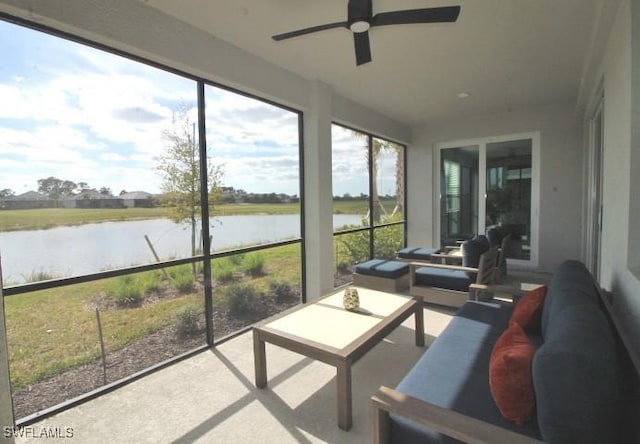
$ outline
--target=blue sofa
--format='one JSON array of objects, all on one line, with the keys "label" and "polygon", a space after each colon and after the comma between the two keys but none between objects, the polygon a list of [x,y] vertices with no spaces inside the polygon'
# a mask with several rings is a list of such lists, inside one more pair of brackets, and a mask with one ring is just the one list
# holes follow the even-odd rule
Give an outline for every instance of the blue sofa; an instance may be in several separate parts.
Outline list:
[{"label": "blue sofa", "polygon": [[543,308],[540,334],[528,335],[536,347],[532,368],[532,374],[536,403],[535,418],[519,427],[502,417],[492,397],[489,386],[489,361],[493,346],[508,324],[514,306],[506,303],[468,301],[457,313],[449,324],[394,390],[383,386],[373,398],[375,442],[412,443],[444,443],[473,442],[500,443],[531,442],[597,444],[624,442],[619,422],[621,415],[621,369],[617,336],[602,305],[599,292],[591,275],[579,261],[567,261],[560,266],[550,280]]}]

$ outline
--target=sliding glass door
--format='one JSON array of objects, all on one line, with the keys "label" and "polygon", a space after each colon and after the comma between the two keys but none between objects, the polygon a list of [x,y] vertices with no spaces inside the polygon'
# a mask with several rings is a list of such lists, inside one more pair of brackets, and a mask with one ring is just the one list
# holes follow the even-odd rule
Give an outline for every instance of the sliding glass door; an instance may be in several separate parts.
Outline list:
[{"label": "sliding glass door", "polygon": [[506,255],[510,260],[527,264],[537,264],[537,196],[538,182],[537,168],[538,134],[521,135],[444,144],[438,147],[439,199],[439,237],[442,245],[470,235],[485,234],[490,229],[495,229],[503,236],[508,236]]},{"label": "sliding glass door", "polygon": [[479,145],[474,145],[450,148],[442,151],[440,167],[440,237],[441,243],[447,243],[451,240],[464,237],[464,233],[474,233],[477,229],[479,216],[478,212],[479,168]]}]

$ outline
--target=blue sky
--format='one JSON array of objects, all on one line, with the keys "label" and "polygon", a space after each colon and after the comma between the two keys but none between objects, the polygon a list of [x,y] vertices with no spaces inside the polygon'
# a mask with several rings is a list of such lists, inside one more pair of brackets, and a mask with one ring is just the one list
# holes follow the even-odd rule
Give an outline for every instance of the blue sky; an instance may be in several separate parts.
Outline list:
[{"label": "blue sky", "polygon": [[[60,179],[87,183],[93,188],[109,187],[116,194],[122,190],[160,192],[161,179],[155,168],[167,142],[161,134],[172,128],[172,115],[180,106],[196,104],[196,85],[194,81],[92,48],[0,21],[0,53],[4,54],[0,68],[0,188],[10,188],[17,194],[36,189],[38,179],[54,176]],[[207,124],[207,145],[211,161],[221,166],[224,173],[223,184],[251,192],[269,192],[299,194],[297,114],[218,88],[207,86],[205,90]],[[333,189],[335,195],[368,193],[364,141],[355,138],[351,132],[338,127],[333,134]],[[382,160],[379,175],[379,194],[394,194],[394,156]],[[196,122],[195,109],[191,108],[190,117]]]}]

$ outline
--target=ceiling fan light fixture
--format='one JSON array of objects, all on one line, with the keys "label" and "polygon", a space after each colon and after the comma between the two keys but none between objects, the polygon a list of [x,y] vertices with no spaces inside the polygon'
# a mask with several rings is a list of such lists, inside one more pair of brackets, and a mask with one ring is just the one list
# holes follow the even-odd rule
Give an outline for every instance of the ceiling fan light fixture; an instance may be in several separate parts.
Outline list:
[{"label": "ceiling fan light fixture", "polygon": [[368,31],[370,28],[370,23],[364,20],[360,20],[354,22],[349,25],[350,30],[355,33],[360,33]]}]

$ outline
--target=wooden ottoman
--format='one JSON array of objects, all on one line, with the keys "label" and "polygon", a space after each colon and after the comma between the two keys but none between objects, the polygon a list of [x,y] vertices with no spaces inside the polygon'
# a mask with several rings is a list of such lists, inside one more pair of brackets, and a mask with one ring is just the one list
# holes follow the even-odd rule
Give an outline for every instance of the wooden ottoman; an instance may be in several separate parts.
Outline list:
[{"label": "wooden ottoman", "polygon": [[356,265],[353,284],[357,286],[365,287],[387,292],[403,292],[409,288],[409,263],[401,261],[393,260],[372,259],[366,262]]}]

